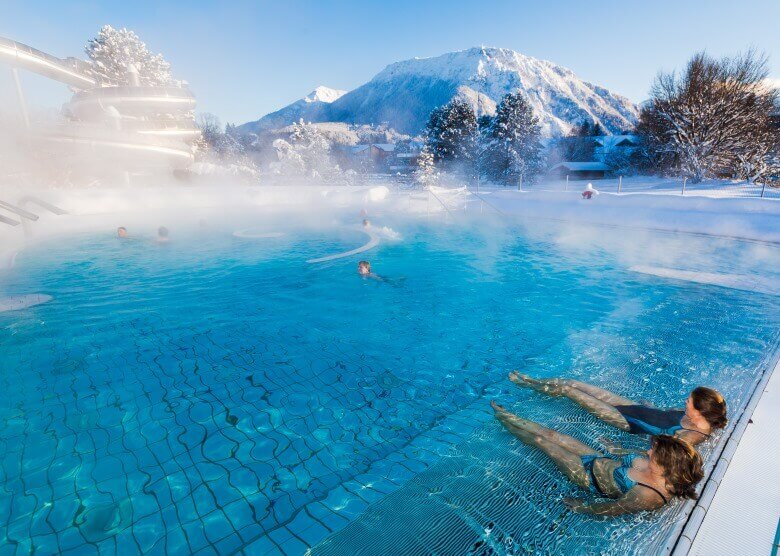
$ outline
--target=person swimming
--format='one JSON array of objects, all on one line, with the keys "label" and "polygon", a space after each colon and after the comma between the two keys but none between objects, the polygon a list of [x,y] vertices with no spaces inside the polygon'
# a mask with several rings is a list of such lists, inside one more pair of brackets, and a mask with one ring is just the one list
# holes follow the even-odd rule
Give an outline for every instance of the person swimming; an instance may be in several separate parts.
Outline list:
[{"label": "person swimming", "polygon": [[692,445],[698,444],[709,438],[715,430],[724,428],[727,423],[727,409],[725,400],[721,394],[713,389],[702,386],[695,388],[686,400],[685,409],[659,409],[645,404],[641,404],[598,387],[577,380],[557,378],[545,379],[537,379],[515,372],[509,373],[509,379],[517,385],[530,387],[537,391],[553,396],[562,396],[570,399],[604,422],[633,434],[670,435],[684,440]]},{"label": "person swimming", "polygon": [[169,241],[170,240],[169,235],[169,230],[164,226],[160,226],[158,229],[157,242],[160,243],[165,243]]},{"label": "person swimming", "polygon": [[366,218],[362,220],[362,227],[367,229],[371,227],[371,225],[370,221]]},{"label": "person swimming", "polygon": [[696,499],[695,487],[704,476],[702,458],[691,445],[680,439],[667,435],[653,436],[651,447],[644,456],[632,455],[617,459],[604,454],[570,436],[563,434],[511,413],[494,401],[490,403],[497,418],[508,431],[528,446],[537,448],[544,452],[570,481],[598,496],[614,499],[610,501],[589,503],[579,498],[564,498],[564,503],[576,512],[598,515],[613,516],[661,508],[674,497]]},{"label": "person swimming", "polygon": [[127,238],[128,236],[127,229],[123,226],[121,226],[117,228],[117,237],[120,238]]},{"label": "person swimming", "polygon": [[369,261],[362,260],[358,264],[358,272],[361,277],[366,278],[370,278],[382,282],[387,282],[387,279],[372,272],[371,265]]}]

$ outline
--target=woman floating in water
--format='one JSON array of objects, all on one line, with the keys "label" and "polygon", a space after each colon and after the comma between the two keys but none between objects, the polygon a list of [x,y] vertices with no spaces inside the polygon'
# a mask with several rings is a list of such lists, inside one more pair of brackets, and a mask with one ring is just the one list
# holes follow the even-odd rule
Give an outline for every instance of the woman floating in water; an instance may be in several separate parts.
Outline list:
[{"label": "woman floating in water", "polygon": [[567,498],[563,501],[576,512],[612,516],[660,508],[669,502],[672,497],[696,498],[695,485],[703,478],[702,459],[694,448],[684,441],[668,435],[653,436],[651,449],[643,456],[631,455],[618,459],[607,456],[570,436],[555,431],[511,413],[496,403],[492,402],[498,420],[515,436],[528,446],[535,447],[544,452],[567,478],[582,488],[600,496],[615,499],[607,502],[588,503],[578,498]]},{"label": "woman floating in water", "polygon": [[[634,434],[671,435],[695,445],[709,438],[714,430],[724,428],[727,423],[727,408],[723,396],[715,390],[701,386],[694,389],[686,401],[684,410],[678,409],[663,410],[646,405],[640,404],[611,392],[577,380],[556,378],[548,379],[535,379],[517,372],[511,372],[508,378],[517,385],[530,387],[540,392],[553,396],[564,396],[579,404],[599,419],[613,426]],[[616,454],[624,451],[614,446],[612,452]]]}]

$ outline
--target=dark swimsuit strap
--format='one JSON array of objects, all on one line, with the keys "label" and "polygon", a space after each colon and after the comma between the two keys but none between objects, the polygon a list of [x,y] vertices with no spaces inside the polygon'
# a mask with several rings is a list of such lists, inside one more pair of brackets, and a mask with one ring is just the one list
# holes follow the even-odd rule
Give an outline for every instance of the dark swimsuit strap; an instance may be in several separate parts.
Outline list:
[{"label": "dark swimsuit strap", "polygon": [[643,486],[650,489],[654,491],[663,499],[664,503],[664,504],[668,503],[668,500],[664,494],[660,491],[654,487],[645,483],[641,482],[637,482],[637,485]]}]

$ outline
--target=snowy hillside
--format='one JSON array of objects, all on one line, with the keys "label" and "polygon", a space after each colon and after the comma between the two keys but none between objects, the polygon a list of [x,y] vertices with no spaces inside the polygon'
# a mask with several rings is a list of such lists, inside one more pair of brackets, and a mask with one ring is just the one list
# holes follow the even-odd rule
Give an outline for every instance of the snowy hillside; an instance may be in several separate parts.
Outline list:
[{"label": "snowy hillside", "polygon": [[[333,121],[360,124],[379,124],[384,122],[401,132],[415,134],[422,131],[430,111],[457,96],[469,102],[478,114],[492,114],[503,95],[517,89],[524,89],[541,123],[545,136],[559,136],[584,120],[600,123],[605,129],[613,133],[632,128],[638,116],[637,107],[627,99],[596,85],[583,81],[568,69],[506,49],[492,48],[472,48],[431,58],[407,60],[390,65],[367,83],[329,103],[322,103],[302,117],[311,121]],[[248,131],[266,128],[272,117],[275,125],[284,119],[281,114],[289,110],[291,116],[301,101],[243,127]],[[284,124],[288,124],[302,116],[285,119]]]},{"label": "snowy hillside", "polygon": [[257,133],[286,126],[303,118],[306,121],[325,121],[323,110],[327,105],[344,95],[346,91],[334,89],[323,86],[319,86],[307,96],[275,112],[269,114],[254,122],[241,125],[239,130]]}]

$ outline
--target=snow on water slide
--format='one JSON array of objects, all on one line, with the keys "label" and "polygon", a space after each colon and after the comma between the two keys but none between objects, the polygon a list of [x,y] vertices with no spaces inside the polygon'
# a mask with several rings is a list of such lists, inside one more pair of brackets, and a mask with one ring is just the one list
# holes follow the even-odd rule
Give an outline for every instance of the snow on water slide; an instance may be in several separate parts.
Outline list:
[{"label": "snow on water slide", "polygon": [[0,60],[10,64],[61,82],[79,89],[93,88],[98,85],[96,80],[87,75],[82,66],[83,62],[74,59],[68,60],[60,59],[18,42],[0,36]]},{"label": "snow on water slide", "polygon": [[[88,74],[88,64],[78,59],[60,59],[28,46],[0,36],[0,61],[30,71],[71,86],[78,90],[67,109],[82,122],[92,122],[109,123],[118,133],[112,133],[95,129],[95,136],[89,136],[89,125],[72,124],[70,129],[62,129],[43,137],[46,141],[63,144],[86,147],[93,151],[129,151],[166,158],[176,164],[189,163],[194,159],[192,151],[187,142],[195,139],[200,133],[193,123],[191,113],[196,103],[194,95],[185,87],[159,87],[103,86]],[[147,115],[161,113],[173,115],[174,119],[162,120],[150,120]]]},{"label": "snow on water slide", "polygon": [[758,292],[771,295],[780,295],[780,283],[765,278],[743,275],[700,272],[649,266],[632,266],[629,270],[635,272],[663,278],[672,279],[710,285],[714,285],[727,288]]}]

